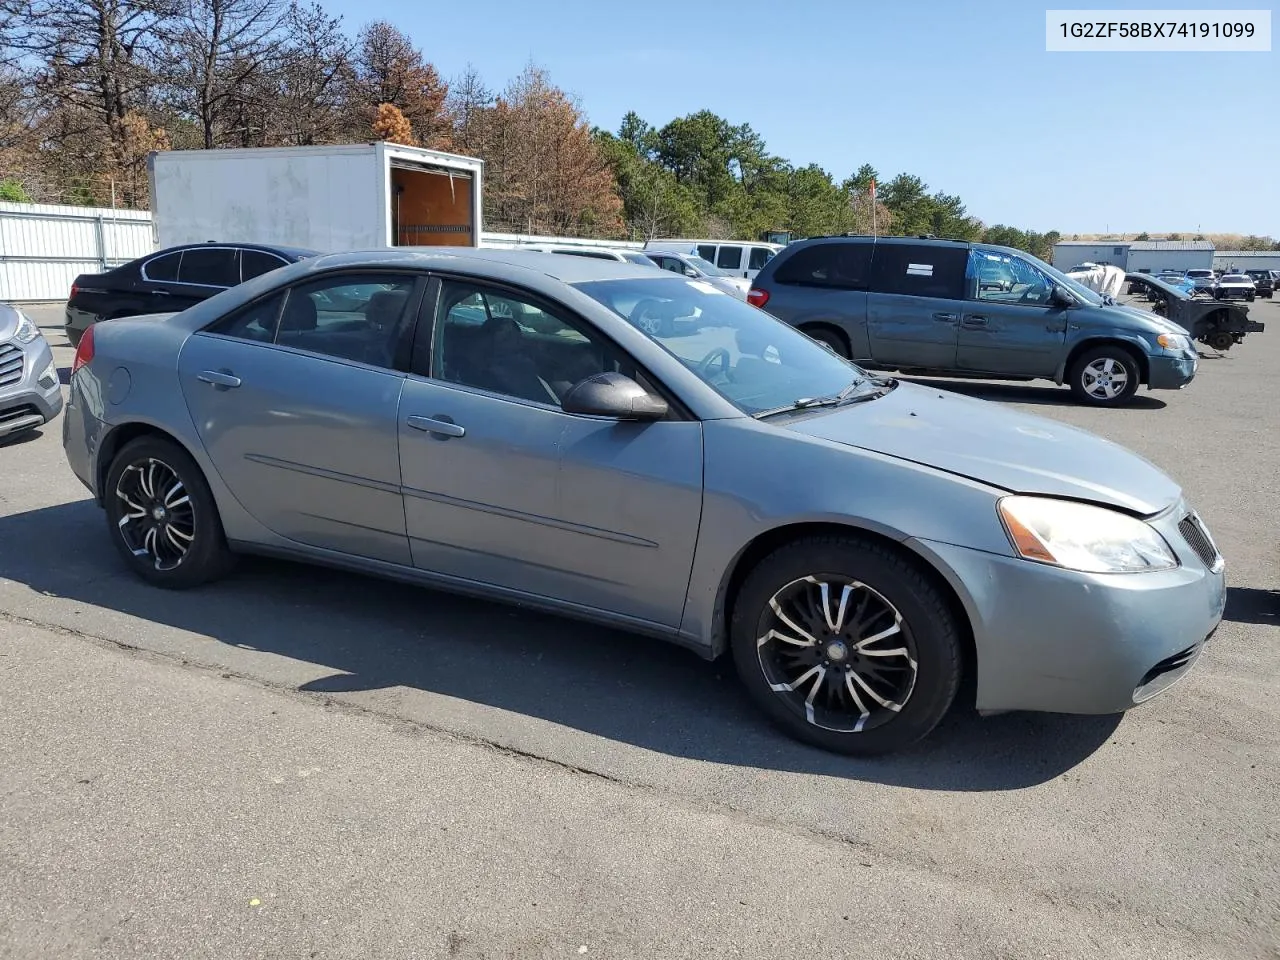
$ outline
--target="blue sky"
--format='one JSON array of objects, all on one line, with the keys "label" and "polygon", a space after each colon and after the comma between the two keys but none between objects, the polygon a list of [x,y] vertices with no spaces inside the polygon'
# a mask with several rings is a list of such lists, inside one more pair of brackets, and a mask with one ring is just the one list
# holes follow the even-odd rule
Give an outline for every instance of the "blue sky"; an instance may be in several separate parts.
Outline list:
[{"label": "blue sky", "polygon": [[[850,0],[724,0],[694,3],[591,0],[475,0],[454,4],[401,0],[324,0],[352,31],[371,17],[385,18],[409,34],[447,79],[473,64],[492,88],[500,88],[531,59],[548,70],[553,82],[579,97],[592,123],[614,130],[629,108],[656,126],[703,107],[760,132],[773,152],[800,166],[815,161],[839,179],[869,161],[885,180],[903,170],[920,176],[933,188],[960,195],[971,213],[986,222],[1065,232],[1200,230],[1280,235],[1280,54],[1270,53],[1046,53],[1045,7],[1132,8],[1131,4],[896,0],[887,3]],[[1264,3],[1163,2],[1160,8],[1270,9]]]}]

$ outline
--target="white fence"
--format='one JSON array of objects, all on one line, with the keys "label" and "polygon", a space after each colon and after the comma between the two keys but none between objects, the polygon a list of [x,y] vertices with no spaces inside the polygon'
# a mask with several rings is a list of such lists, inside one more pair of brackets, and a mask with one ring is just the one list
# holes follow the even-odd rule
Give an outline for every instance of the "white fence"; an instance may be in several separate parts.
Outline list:
[{"label": "white fence", "polygon": [[150,252],[155,247],[150,212],[71,206],[27,204],[0,202],[0,301],[26,301],[65,300],[74,279],[78,274],[99,272]]},{"label": "white fence", "polygon": [[[142,211],[0,202],[0,301],[24,302],[67,299],[72,282],[78,274],[100,272],[155,250],[151,213]],[[642,249],[644,242],[592,240],[573,238],[481,232],[481,247],[516,248],[528,244],[573,243],[616,248]]]}]

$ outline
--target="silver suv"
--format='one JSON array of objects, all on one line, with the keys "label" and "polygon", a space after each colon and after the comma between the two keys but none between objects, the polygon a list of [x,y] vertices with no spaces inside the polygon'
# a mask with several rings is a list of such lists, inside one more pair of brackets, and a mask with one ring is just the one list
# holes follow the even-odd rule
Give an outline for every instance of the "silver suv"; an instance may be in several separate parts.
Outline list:
[{"label": "silver suv", "polygon": [[0,302],[0,440],[39,427],[55,418],[62,411],[63,401],[58,371],[49,345],[34,322],[15,307]]}]

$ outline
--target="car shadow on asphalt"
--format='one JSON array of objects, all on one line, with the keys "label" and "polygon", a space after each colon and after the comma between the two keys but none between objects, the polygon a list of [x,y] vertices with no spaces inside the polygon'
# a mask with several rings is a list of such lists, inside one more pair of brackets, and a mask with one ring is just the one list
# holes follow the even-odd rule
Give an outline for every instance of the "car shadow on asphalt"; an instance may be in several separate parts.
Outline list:
[{"label": "car shadow on asphalt", "polygon": [[[1061,406],[1082,406],[1072,395],[1069,389],[1051,384],[1035,385],[1020,383],[998,383],[955,380],[945,378],[903,377],[908,382],[979,399],[1012,403]],[[1149,395],[1139,393],[1123,409],[1163,410],[1167,406],[1165,402]]]},{"label": "car shadow on asphalt", "polygon": [[[999,792],[1045,783],[1082,762],[1112,737],[1120,716],[1084,717],[1017,713],[981,718],[962,701],[925,742],[906,752],[872,760],[846,758],[800,745],[778,731],[745,699],[728,658],[713,662],[661,641],[498,604],[302,564],[246,557],[232,578],[192,591],[167,591],[147,586],[128,571],[110,544],[101,511],[87,500],[0,518],[0,576],[46,594],[64,597],[250,650],[268,652],[319,666],[331,673],[298,689],[327,696],[402,686],[497,708],[672,756],[733,765],[798,772],[933,790]],[[92,634],[91,619],[81,627]]]},{"label": "car shadow on asphalt", "polygon": [[1224,619],[1232,622],[1280,626],[1280,591],[1245,587],[1228,587]]}]

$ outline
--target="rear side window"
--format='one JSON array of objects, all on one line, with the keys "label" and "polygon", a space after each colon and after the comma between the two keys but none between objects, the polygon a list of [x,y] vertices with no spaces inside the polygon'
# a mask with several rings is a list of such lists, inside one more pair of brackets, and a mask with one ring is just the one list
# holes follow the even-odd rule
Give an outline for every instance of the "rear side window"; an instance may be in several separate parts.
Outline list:
[{"label": "rear side window", "polygon": [[284,298],[282,294],[277,293],[269,298],[262,300],[224,318],[207,328],[209,332],[231,337],[263,343],[271,343],[275,340],[280,309]]},{"label": "rear side window", "polygon": [[767,248],[755,247],[750,250],[749,269],[758,271],[763,268],[768,261],[773,258],[774,252]]},{"label": "rear side window", "polygon": [[196,248],[184,251],[179,274],[179,282],[206,286],[227,287],[236,285],[240,282],[237,250],[230,248]]},{"label": "rear side window", "polygon": [[780,284],[862,290],[867,289],[872,247],[869,243],[821,243],[799,249],[779,262],[774,275],[774,281]]},{"label": "rear side window", "polygon": [[964,278],[969,255],[969,248],[958,245],[921,245],[886,243],[879,243],[875,245],[871,271],[871,288],[874,292],[936,298],[961,299],[964,294]]},{"label": "rear side window", "polygon": [[285,265],[285,261],[276,255],[257,250],[241,249],[241,279],[246,281],[279,268]]},{"label": "rear side window", "polygon": [[720,246],[715,264],[722,269],[736,270],[741,269],[743,248],[735,246]]},{"label": "rear side window", "polygon": [[167,282],[176,282],[178,278],[180,262],[182,257],[182,251],[160,256],[148,261],[143,266],[143,274],[148,280]]}]

